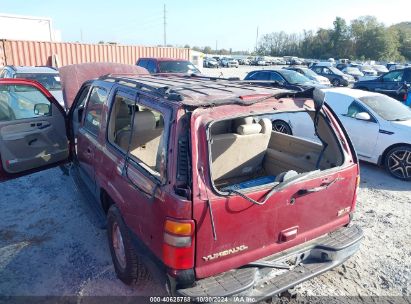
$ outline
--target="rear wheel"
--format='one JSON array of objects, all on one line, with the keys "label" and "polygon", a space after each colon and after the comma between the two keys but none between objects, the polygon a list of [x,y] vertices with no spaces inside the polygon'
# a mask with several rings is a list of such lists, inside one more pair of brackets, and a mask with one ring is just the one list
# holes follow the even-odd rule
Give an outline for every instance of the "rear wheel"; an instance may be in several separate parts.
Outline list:
[{"label": "rear wheel", "polygon": [[107,228],[109,244],[111,254],[115,270],[118,277],[121,281],[128,285],[135,284],[142,288],[147,283],[149,276],[147,269],[141,262],[133,245],[127,228],[117,207],[114,205],[109,208],[107,219]]},{"label": "rear wheel", "polygon": [[333,79],[331,83],[332,83],[332,85],[337,87],[340,86],[340,80],[336,78],[334,79]]},{"label": "rear wheel", "polygon": [[292,130],[289,124],[286,122],[282,120],[276,120],[272,122],[272,130],[280,133],[289,134],[287,135],[292,135]]},{"label": "rear wheel", "polygon": [[386,154],[385,161],[385,167],[388,172],[393,176],[397,178],[402,180],[411,181],[411,146],[399,146],[392,149]]}]

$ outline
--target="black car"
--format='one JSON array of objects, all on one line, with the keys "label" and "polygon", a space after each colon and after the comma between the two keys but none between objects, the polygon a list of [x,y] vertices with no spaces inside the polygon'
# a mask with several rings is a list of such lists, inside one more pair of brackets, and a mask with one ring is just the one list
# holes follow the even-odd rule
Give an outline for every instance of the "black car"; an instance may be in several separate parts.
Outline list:
[{"label": "black car", "polygon": [[297,72],[292,70],[282,69],[276,70],[257,70],[249,72],[246,76],[244,81],[255,84],[266,86],[277,87],[300,92],[305,91],[312,88],[327,88],[327,86],[318,83],[311,80],[305,76]]},{"label": "black car", "polygon": [[359,81],[354,84],[354,88],[359,89],[381,93],[390,96],[399,100],[403,100],[404,96],[404,92],[400,89],[406,84],[411,84],[411,68],[406,68],[390,71],[374,79],[369,80]]},{"label": "black car", "polygon": [[348,86],[352,85],[355,81],[354,77],[351,76],[342,72],[336,68],[331,66],[324,66],[316,65],[309,68],[319,75],[323,76],[329,79],[332,85],[337,87],[342,86]]}]

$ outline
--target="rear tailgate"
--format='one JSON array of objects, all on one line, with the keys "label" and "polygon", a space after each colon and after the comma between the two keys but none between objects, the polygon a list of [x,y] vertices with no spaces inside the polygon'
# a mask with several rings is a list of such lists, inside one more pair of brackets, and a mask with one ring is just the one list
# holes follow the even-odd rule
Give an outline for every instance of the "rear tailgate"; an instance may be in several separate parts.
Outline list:
[{"label": "rear tailgate", "polygon": [[[349,213],[353,207],[359,166],[351,161],[341,168],[330,169],[307,179],[285,185],[272,195],[264,205],[256,205],[237,195],[229,196],[222,196],[213,191],[209,175],[208,159],[205,126],[209,120],[195,113],[192,117],[192,129],[197,131],[196,136],[192,135],[193,159],[193,217],[196,222],[196,239],[195,270],[197,278],[203,278],[236,268],[261,258],[305,242],[341,227],[349,222]],[[252,199],[259,200],[267,193],[268,189],[245,193]],[[320,191],[310,193],[310,189],[316,189],[321,186]],[[214,112],[215,117],[220,115]]]}]

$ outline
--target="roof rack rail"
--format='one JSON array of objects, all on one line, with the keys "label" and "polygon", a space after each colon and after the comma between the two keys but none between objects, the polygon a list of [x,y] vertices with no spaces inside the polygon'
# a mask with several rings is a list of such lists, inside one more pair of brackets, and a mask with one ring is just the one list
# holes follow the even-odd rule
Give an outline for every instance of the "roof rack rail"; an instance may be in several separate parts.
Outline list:
[{"label": "roof rack rail", "polygon": [[172,101],[184,101],[184,96],[176,92],[168,86],[161,87],[157,87],[151,86],[129,78],[118,78],[124,76],[136,76],[132,73],[128,74],[107,74],[98,78],[101,80],[106,80],[110,79],[117,83],[124,82],[130,83],[135,85],[138,89],[143,90],[149,91],[162,97]]},{"label": "roof rack rail", "polygon": [[217,77],[207,76],[195,74],[190,74],[192,75],[184,75],[185,78],[195,78],[206,79],[218,81],[217,80],[234,81],[240,81],[240,78],[238,77],[231,77],[227,78],[221,77]]}]

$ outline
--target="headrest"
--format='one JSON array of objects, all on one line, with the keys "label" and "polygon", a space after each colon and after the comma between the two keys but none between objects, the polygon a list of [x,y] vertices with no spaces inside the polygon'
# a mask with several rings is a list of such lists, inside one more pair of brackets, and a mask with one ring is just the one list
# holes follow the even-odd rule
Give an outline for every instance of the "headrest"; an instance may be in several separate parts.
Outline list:
[{"label": "headrest", "polygon": [[237,134],[244,135],[258,134],[261,132],[262,128],[263,127],[259,124],[253,123],[255,124],[243,124],[237,127]]},{"label": "headrest", "polygon": [[238,118],[234,120],[234,130],[238,130],[236,129],[241,125],[248,125],[253,123],[253,117],[249,116],[249,117]]},{"label": "headrest", "polygon": [[134,131],[139,132],[147,130],[151,130],[155,129],[156,123],[155,117],[153,113],[150,111],[143,111],[139,112],[136,112],[134,118],[134,123],[133,127]]},{"label": "headrest", "polygon": [[262,129],[262,133],[267,134],[271,134],[272,128],[272,124],[271,120],[267,118],[262,118],[264,119],[260,119],[259,124],[261,125]]},{"label": "headrest", "polygon": [[129,108],[127,104],[125,102],[121,100],[118,105],[117,110],[117,117],[128,117],[130,116],[129,112]]}]

